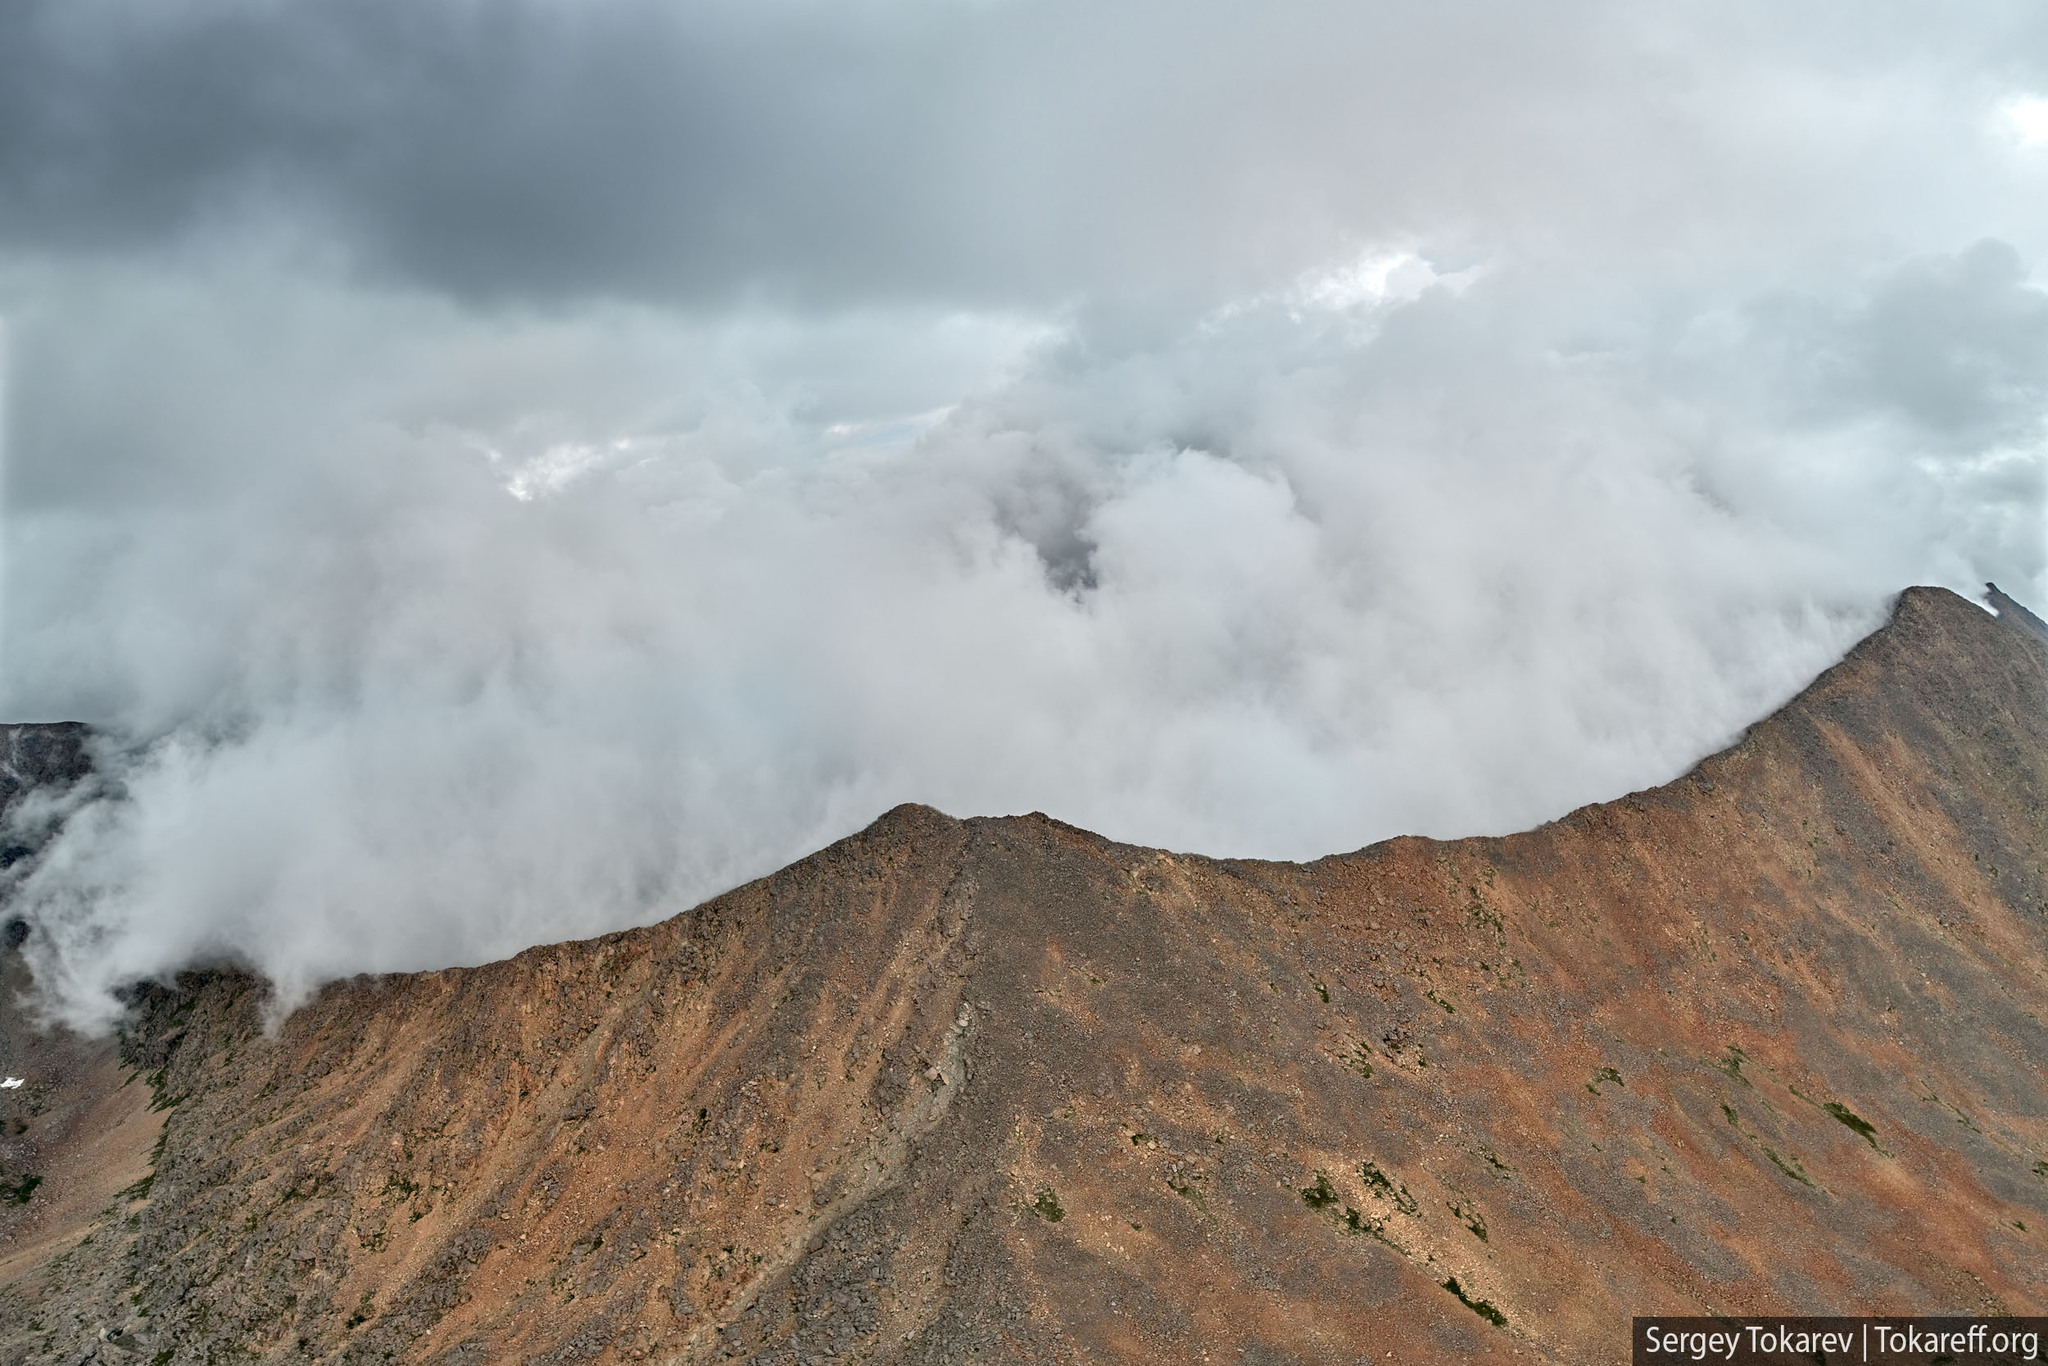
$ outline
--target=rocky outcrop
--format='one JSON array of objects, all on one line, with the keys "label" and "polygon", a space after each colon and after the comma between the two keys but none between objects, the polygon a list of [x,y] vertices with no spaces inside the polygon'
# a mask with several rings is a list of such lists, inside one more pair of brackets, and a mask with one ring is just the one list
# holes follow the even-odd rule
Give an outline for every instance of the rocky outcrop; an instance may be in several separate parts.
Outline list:
[{"label": "rocky outcrop", "polygon": [[[0,1088],[0,1288],[0,1345],[0,1362],[28,1353],[23,1326],[40,1323],[41,1293],[22,1294],[23,1277],[38,1287],[61,1275],[79,1243],[104,1225],[123,1188],[148,1177],[150,1150],[161,1124],[123,1083],[125,1075],[115,1045],[50,1026],[36,1015],[34,986],[21,952],[31,930],[25,919],[0,913],[0,1082],[14,1083]],[[24,798],[33,792],[59,796],[92,773],[88,729],[76,723],[0,725],[0,873],[30,859],[60,817],[56,811],[24,815]],[[75,1342],[66,1341],[72,1362],[80,1359]]]},{"label": "rocky outcrop", "polygon": [[1996,583],[1986,583],[1986,603],[2005,620],[2048,641],[2048,623],[2029,609],[1998,589]]},{"label": "rocky outcrop", "polygon": [[21,793],[31,788],[57,786],[73,782],[92,771],[88,748],[89,728],[79,722],[45,723],[0,724],[0,815],[4,815]]},{"label": "rocky outcrop", "polygon": [[22,832],[11,831],[7,819],[31,789],[61,789],[87,776],[93,770],[88,748],[89,728],[79,723],[0,725],[0,870],[6,869],[34,852],[34,844],[23,841]]},{"label": "rocky outcrop", "polygon": [[1631,1313],[2048,1310],[2048,642],[1945,591],[1906,592],[1889,624],[1738,744],[1675,781],[1504,839],[1396,840],[1304,865],[1201,858],[1121,845],[1041,816],[963,821],[905,806],[845,842],[662,924],[473,968],[337,982],[267,1033],[262,983],[229,971],[141,992],[123,1049],[129,1110],[168,1121],[130,1141],[148,1175],[80,1222],[63,1250],[0,1261],[0,1361],[76,1361],[118,1326],[166,1362],[226,1359],[369,1361],[1319,1362],[1620,1359]]}]

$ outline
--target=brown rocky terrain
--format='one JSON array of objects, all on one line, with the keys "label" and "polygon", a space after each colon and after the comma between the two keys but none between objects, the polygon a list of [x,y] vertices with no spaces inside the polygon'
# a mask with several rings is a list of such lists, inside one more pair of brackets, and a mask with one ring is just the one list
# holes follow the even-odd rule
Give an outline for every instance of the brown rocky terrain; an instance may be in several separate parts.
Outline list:
[{"label": "brown rocky terrain", "polygon": [[[0,1062],[34,1083],[0,1095],[10,1172],[31,1161],[46,1178],[0,1229],[0,1362],[155,1361],[1204,1362],[1620,1361],[1631,1313],[2048,1311],[2048,633],[2007,599],[1996,617],[1943,590],[1912,589],[1880,631],[1740,742],[1675,781],[1504,839],[1398,839],[1303,865],[1201,858],[1117,844],[1042,816],[962,821],[909,805],[812,857],[661,924],[472,968],[338,982],[267,1030],[263,984],[226,969],[143,990],[119,1043],[35,1034],[11,1000],[0,1020]],[[140,1340],[139,1352],[98,1341],[112,1327]]]}]

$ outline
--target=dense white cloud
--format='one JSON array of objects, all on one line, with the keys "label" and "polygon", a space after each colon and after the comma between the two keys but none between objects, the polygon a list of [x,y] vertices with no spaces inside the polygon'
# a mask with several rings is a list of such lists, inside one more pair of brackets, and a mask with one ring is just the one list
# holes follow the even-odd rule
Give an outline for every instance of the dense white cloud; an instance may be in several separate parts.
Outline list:
[{"label": "dense white cloud", "polygon": [[1675,774],[1824,668],[1911,581],[2048,596],[2043,520],[2048,298],[2033,283],[2048,166],[2005,113],[2043,83],[2037,8],[1618,6],[1392,8],[890,3],[844,6],[96,4],[14,7],[0,23],[0,300],[12,342],[0,711],[104,726],[108,788],[18,880],[42,974],[82,1018],[120,981],[206,956],[241,955],[297,991],[333,973],[465,962],[662,915],[915,799],[961,813],[1041,809],[1123,838],[1233,854],[1306,857],[1392,834],[1507,831]]}]

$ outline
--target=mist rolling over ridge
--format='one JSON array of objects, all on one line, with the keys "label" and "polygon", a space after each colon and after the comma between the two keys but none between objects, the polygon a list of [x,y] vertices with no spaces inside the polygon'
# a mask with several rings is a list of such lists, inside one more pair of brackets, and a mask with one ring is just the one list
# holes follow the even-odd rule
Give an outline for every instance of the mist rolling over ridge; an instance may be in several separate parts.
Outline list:
[{"label": "mist rolling over ridge", "polygon": [[917,800],[958,815],[1041,810],[1119,839],[1221,854],[1303,859],[1399,834],[1505,833],[1676,775],[1795,692],[1874,626],[1909,582],[2046,601],[2048,147],[2022,115],[2048,93],[2048,30],[2033,7],[1778,9],[1458,6],[1405,17],[1369,9],[935,4],[717,6],[17,5],[0,22],[0,305],[7,333],[0,716],[90,721],[104,736],[100,778],[40,857],[13,870],[41,976],[78,1019],[105,1018],[110,987],[200,958],[244,958],[294,996],[336,974],[460,964],[667,915]]}]

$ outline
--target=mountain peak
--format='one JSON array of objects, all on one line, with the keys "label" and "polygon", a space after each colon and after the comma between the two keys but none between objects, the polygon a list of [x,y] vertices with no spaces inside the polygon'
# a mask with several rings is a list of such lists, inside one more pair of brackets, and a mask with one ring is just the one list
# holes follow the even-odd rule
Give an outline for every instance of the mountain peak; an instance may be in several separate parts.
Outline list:
[{"label": "mountain peak", "polygon": [[[228,971],[143,991],[118,1054],[87,1055],[46,1093],[47,1115],[96,1113],[98,1130],[28,1130],[62,1203],[20,1205],[0,1273],[0,1348],[54,1362],[113,1325],[186,1357],[221,1349],[329,1360],[971,1361],[1459,1361],[1496,1349],[1559,1362],[1618,1358],[1634,1313],[2043,1312],[2048,1156],[2038,1058],[2048,1056],[2048,642],[1999,594],[1996,618],[1943,589],[1909,589],[1882,628],[1739,742],[1676,782],[1500,839],[1400,839],[1304,865],[1204,858],[1118,844],[1044,816],[963,820],[906,804],[830,848],[661,924],[470,968],[337,982],[266,1031],[262,983]],[[11,1014],[0,1022],[7,1059],[39,1046]]]}]

